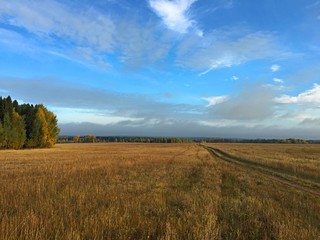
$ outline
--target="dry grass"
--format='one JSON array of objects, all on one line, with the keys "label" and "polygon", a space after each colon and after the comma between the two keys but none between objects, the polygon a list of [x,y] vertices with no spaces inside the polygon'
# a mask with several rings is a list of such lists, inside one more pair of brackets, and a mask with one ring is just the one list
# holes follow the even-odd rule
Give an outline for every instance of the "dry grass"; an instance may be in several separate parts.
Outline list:
[{"label": "dry grass", "polygon": [[[0,151],[0,239],[284,239],[320,239],[320,198],[270,180],[256,171],[214,159],[205,149],[194,144],[121,144],[72,144],[58,145],[52,149],[8,151]],[[307,171],[304,166],[317,167],[318,148],[311,145],[267,145],[215,144],[214,146],[232,154],[265,164],[281,164],[285,169],[298,165],[297,172],[316,177],[312,171]],[[302,155],[298,149],[304,149]]]},{"label": "dry grass", "polygon": [[0,158],[0,239],[212,239],[217,237],[218,229],[216,225],[220,178],[216,163],[205,150],[192,144],[174,144],[170,145],[152,144],[71,144],[67,145],[58,145],[52,149],[9,151],[2,151]]},{"label": "dry grass", "polygon": [[280,240],[295,239],[308,240],[319,239],[320,233],[320,201],[319,197],[282,185],[276,182],[271,181],[258,173],[227,163],[221,162],[222,179],[220,205],[218,217],[218,222],[222,239],[282,239]]},{"label": "dry grass", "polygon": [[[319,197],[282,184],[271,179],[249,168],[222,161],[219,162],[222,178],[220,204],[218,216],[218,224],[220,228],[220,238],[225,239],[320,239],[320,199]],[[307,178],[317,181],[319,180],[320,160],[320,150],[319,145],[255,144],[207,144],[210,146],[224,151],[234,156],[277,169],[277,171],[283,171],[300,177]]]},{"label": "dry grass", "polygon": [[272,167],[279,170],[283,170],[293,175],[304,178],[307,178],[320,183],[320,145],[314,144],[242,144],[244,143],[236,144],[226,144],[221,143],[217,144],[207,144],[224,151],[234,156],[260,163],[266,166]]}]

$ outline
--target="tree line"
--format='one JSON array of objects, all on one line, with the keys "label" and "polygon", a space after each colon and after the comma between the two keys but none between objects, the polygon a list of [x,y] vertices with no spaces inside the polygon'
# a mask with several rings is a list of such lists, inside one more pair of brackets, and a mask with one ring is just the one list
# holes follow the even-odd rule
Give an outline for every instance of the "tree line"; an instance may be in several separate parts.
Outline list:
[{"label": "tree line", "polygon": [[145,143],[188,143],[193,142],[193,140],[188,138],[184,138],[154,137],[143,137],[121,136],[103,136],[87,135],[83,136],[77,135],[79,136],[60,136],[58,140],[59,143],[85,143],[106,142],[124,142]]},{"label": "tree line", "polygon": [[58,139],[58,143],[85,143],[108,142],[124,142],[147,143],[193,143],[191,142],[200,143],[206,142],[209,143],[274,143],[291,144],[295,144],[320,143],[320,140],[307,140],[294,138],[282,139],[248,139],[226,138],[216,138],[198,137],[182,138],[160,137],[143,137],[135,136],[137,137],[127,136],[102,136],[88,135],[82,136],[79,135],[75,136],[60,136]]},{"label": "tree line", "polygon": [[316,143],[320,143],[320,141],[314,140],[307,140],[295,138],[279,139],[242,139],[222,138],[194,138],[194,141],[197,142],[217,143],[273,143],[292,144],[299,144]]},{"label": "tree line", "polygon": [[0,95],[0,148],[5,149],[37,148],[41,148],[52,147],[57,141],[60,130],[57,125],[57,119],[53,112],[47,110],[45,106],[41,104],[36,105],[28,104],[19,104],[16,100],[12,100],[10,96],[3,98]]}]

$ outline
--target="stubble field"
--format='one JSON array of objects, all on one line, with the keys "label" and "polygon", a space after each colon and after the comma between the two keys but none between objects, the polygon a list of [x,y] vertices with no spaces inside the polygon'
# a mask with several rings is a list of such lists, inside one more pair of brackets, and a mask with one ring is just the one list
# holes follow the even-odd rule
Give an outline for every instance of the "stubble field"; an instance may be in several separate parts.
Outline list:
[{"label": "stubble field", "polygon": [[220,176],[216,170],[218,164],[213,161],[207,151],[193,144],[147,144],[71,144],[67,145],[57,145],[52,149],[12,151],[1,151],[0,164],[1,168],[0,179],[0,239],[160,239],[214,239],[217,235],[216,218]]},{"label": "stubble field", "polygon": [[219,204],[218,222],[222,239],[320,239],[320,180],[319,175],[320,167],[320,145],[304,144],[300,145],[294,144],[206,144],[209,150],[214,150],[213,157],[218,160],[221,171],[221,193]]},{"label": "stubble field", "polygon": [[[319,159],[318,148],[307,144],[303,154],[292,145],[287,145],[287,149],[270,146],[267,153],[255,145],[255,152],[253,146],[229,144],[208,145],[243,159],[278,168],[277,173],[294,177],[292,186],[286,184],[285,180],[277,181],[278,175],[270,177],[268,172],[261,172],[249,166],[237,164],[215,156],[201,146],[194,144],[60,144],[51,149],[8,151],[0,151],[0,239],[317,239],[320,235],[320,197],[316,194],[294,186],[302,181],[308,181],[317,194],[319,178]],[[272,156],[284,156],[285,160],[279,157]],[[291,161],[287,156],[293,156]]]}]

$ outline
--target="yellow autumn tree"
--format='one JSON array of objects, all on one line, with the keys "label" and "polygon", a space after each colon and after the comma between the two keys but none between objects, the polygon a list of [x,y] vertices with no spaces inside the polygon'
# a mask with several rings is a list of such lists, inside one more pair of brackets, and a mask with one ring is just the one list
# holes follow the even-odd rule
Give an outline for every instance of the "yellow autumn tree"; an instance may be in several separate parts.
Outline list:
[{"label": "yellow autumn tree", "polygon": [[38,105],[36,111],[35,117],[32,126],[32,131],[30,135],[30,138],[27,145],[30,147],[52,147],[55,143],[57,139],[59,133],[59,129],[57,126],[57,121],[56,117],[53,113],[48,111],[43,105]]}]

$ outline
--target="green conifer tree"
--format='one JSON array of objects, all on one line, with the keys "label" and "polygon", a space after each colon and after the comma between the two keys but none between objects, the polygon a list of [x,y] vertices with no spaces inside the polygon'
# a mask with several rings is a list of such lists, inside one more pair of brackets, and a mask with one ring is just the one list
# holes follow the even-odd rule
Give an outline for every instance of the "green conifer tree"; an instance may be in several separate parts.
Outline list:
[{"label": "green conifer tree", "polygon": [[2,145],[3,148],[9,148],[18,149],[22,148],[26,140],[26,135],[24,122],[22,117],[14,110],[11,111],[13,112],[9,112],[5,113],[4,118],[3,128]]},{"label": "green conifer tree", "polygon": [[4,129],[0,120],[0,148],[3,148],[4,136]]},{"label": "green conifer tree", "polygon": [[9,148],[10,144],[11,132],[12,126],[12,122],[9,114],[7,113],[4,114],[3,126],[4,130],[3,135],[3,148]]},{"label": "green conifer tree", "polygon": [[11,135],[10,139],[10,143],[9,148],[18,149],[22,148],[24,145],[26,140],[26,136],[25,125],[22,117],[15,111],[13,111],[12,120],[12,127],[10,135]]}]

